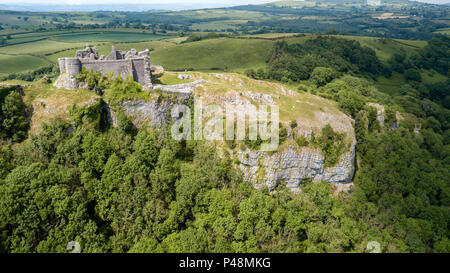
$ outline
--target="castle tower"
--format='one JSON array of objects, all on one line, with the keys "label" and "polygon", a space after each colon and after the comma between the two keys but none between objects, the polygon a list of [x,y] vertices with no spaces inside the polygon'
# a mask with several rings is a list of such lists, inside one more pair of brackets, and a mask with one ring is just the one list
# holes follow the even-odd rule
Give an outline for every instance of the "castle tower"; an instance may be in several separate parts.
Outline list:
[{"label": "castle tower", "polygon": [[119,53],[114,45],[113,47],[112,45],[112,50],[110,54],[105,58],[108,60],[117,60],[122,58],[119,58],[118,53]]},{"label": "castle tower", "polygon": [[68,75],[76,76],[80,74],[82,69],[82,65],[80,60],[77,58],[68,58],[65,60],[66,66],[66,70]]},{"label": "castle tower", "polygon": [[150,59],[150,55],[149,54],[145,57],[144,58],[144,82],[145,82],[143,86],[144,88],[144,90],[150,90],[152,87],[151,63]]},{"label": "castle tower", "polygon": [[61,74],[65,72],[66,68],[66,58],[59,58],[58,60],[60,71]]}]

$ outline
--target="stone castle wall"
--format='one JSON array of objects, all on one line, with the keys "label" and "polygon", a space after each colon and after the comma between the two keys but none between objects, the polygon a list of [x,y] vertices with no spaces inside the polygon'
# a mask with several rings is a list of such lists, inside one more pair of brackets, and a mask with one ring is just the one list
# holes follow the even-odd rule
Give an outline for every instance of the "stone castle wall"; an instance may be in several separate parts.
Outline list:
[{"label": "stone castle wall", "polygon": [[[58,60],[61,74],[66,74],[66,77],[73,78],[81,73],[83,68],[96,72],[100,71],[104,75],[111,73],[118,75],[125,79],[130,76],[132,76],[136,82],[140,83],[146,91],[152,88],[151,73],[151,68],[149,51],[139,52],[133,49],[128,52],[117,51],[114,47],[110,55],[98,57],[97,49],[88,47],[84,50],[78,51],[75,58],[61,58]],[[66,86],[61,86],[72,90],[75,86],[71,83]]]}]

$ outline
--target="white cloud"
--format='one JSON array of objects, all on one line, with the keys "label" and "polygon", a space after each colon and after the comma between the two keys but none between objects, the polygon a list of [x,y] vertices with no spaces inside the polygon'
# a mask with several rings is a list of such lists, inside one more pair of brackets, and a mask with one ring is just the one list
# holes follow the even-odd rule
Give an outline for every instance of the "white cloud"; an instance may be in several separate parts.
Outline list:
[{"label": "white cloud", "polygon": [[73,0],[70,0],[66,1],[66,4],[69,5],[81,5],[82,3],[81,1]]},{"label": "white cloud", "polygon": [[417,0],[415,1],[428,3],[441,4],[450,3],[450,0]]}]

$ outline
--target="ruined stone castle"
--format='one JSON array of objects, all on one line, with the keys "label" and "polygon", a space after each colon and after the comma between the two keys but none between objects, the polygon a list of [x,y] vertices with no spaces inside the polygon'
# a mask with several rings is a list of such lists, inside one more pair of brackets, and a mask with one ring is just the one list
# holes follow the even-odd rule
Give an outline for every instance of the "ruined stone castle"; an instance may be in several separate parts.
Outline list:
[{"label": "ruined stone castle", "polygon": [[70,89],[75,89],[79,87],[79,83],[76,81],[75,76],[79,75],[83,68],[96,72],[99,71],[104,75],[111,73],[118,75],[125,79],[130,76],[132,76],[136,82],[140,83],[143,86],[144,90],[148,90],[152,89],[151,65],[150,60],[150,52],[148,49],[138,53],[134,48],[127,52],[119,51],[113,46],[110,54],[106,56],[99,56],[97,48],[95,47],[86,46],[85,50],[78,50],[74,58],[62,58],[58,59],[61,75],[55,85],[59,87]]}]

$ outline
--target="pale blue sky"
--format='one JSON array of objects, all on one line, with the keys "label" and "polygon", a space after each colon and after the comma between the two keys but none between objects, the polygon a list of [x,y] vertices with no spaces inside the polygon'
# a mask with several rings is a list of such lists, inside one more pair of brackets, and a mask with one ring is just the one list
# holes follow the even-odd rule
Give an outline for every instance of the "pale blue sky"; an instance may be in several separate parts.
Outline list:
[{"label": "pale blue sky", "polygon": [[[174,3],[192,4],[190,3],[199,4],[211,3],[227,5],[250,4],[254,4],[272,2],[271,0],[139,0],[75,0],[12,0],[0,0],[0,4],[7,4],[5,3],[14,4],[24,3],[39,4],[67,4],[71,5],[88,4],[129,4],[133,3],[138,4],[168,4]],[[450,3],[450,0],[416,0],[420,2],[435,3]]]},{"label": "pale blue sky", "polygon": [[84,4],[139,4],[143,5],[162,4],[172,4],[170,3],[179,4],[181,3],[186,4],[207,4],[211,3],[218,4],[228,4],[232,5],[241,4],[255,4],[271,2],[276,1],[266,0],[0,0],[0,4],[4,3],[13,4],[23,4],[21,3],[30,4],[69,4],[73,5]]}]

